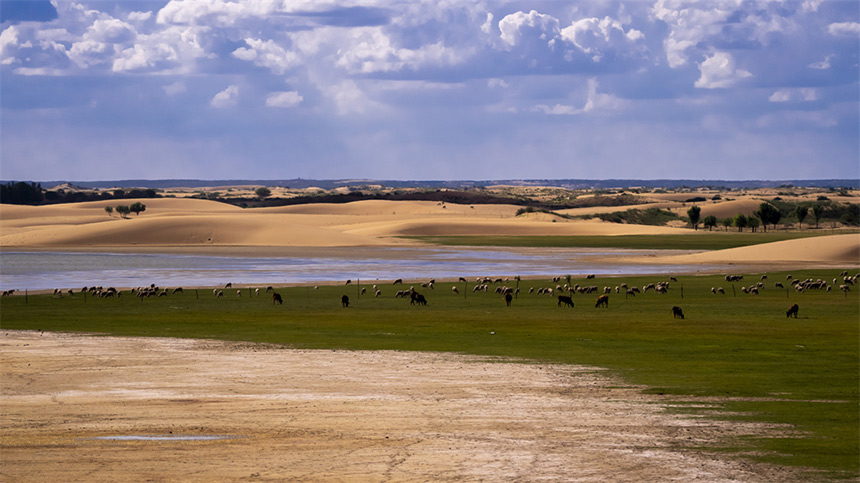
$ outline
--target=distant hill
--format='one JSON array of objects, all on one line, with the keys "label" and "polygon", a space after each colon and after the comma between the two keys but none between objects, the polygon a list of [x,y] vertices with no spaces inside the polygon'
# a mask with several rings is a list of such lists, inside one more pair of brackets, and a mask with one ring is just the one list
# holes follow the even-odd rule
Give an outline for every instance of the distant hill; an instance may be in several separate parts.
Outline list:
[{"label": "distant hill", "polygon": [[98,181],[37,181],[44,187],[68,184],[85,189],[128,188],[139,188],[162,189],[185,187],[192,188],[251,185],[256,186],[276,186],[297,189],[317,187],[327,190],[343,187],[358,187],[371,185],[398,188],[435,188],[458,189],[478,188],[496,185],[560,187],[565,189],[662,188],[672,189],[685,188],[716,188],[739,189],[772,188],[787,186],[818,188],[841,188],[860,189],[860,179],[777,180],[719,180],[659,179],[651,180],[617,179],[598,180],[582,179],[519,179],[497,180],[380,180],[358,179],[322,180],[295,178],[297,179],[243,179],[221,180],[180,179],[146,180],[142,179]]}]

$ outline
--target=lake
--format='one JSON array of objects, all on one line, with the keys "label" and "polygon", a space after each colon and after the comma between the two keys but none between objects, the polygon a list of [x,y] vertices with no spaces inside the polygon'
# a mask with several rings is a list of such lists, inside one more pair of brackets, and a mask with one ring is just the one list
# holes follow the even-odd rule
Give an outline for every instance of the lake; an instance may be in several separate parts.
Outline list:
[{"label": "lake", "polygon": [[645,256],[656,253],[651,250],[572,249],[531,249],[385,248],[384,253],[378,249],[349,249],[350,256],[346,257],[342,248],[339,252],[321,249],[317,255],[261,257],[159,254],[35,252],[0,252],[0,289],[32,290],[73,289],[94,285],[125,287],[147,286],[152,283],[164,287],[187,286],[221,286],[228,282],[240,285],[305,284],[330,282],[392,280],[399,278],[418,281],[464,277],[470,279],[480,276],[502,277],[550,275],[583,276],[587,274],[608,275],[694,272],[704,268],[679,265],[637,264],[612,263],[611,258]]}]

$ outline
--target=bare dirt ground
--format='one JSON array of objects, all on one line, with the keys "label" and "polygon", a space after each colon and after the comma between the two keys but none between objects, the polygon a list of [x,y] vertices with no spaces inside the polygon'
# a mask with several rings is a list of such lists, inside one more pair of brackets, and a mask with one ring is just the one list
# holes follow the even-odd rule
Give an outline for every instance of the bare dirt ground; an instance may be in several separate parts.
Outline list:
[{"label": "bare dirt ground", "polygon": [[729,459],[699,449],[716,439],[732,435],[764,434],[786,430],[679,416],[666,411],[672,401],[615,381],[598,368],[532,364],[448,354],[389,352],[309,351],[231,342],[142,338],[121,338],[5,330],[0,333],[0,463],[1,481],[388,481],[794,481],[801,479],[794,470]]}]

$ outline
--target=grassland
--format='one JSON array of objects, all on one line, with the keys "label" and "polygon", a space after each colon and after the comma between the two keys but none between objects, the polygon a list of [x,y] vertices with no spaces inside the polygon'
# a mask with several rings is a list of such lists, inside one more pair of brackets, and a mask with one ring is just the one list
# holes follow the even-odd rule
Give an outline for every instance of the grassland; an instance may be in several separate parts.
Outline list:
[{"label": "grassland", "polygon": [[761,233],[748,233],[710,231],[701,230],[690,234],[666,236],[661,235],[577,236],[412,236],[403,238],[412,239],[430,244],[453,246],[485,246],[508,247],[613,248],[640,249],[705,250],[718,250],[795,239],[827,235],[857,233],[857,230],[824,231],[785,231]]},{"label": "grassland", "polygon": [[[98,299],[80,294],[55,298],[49,295],[8,297],[0,300],[0,325],[4,329],[93,332],[116,335],[222,339],[280,344],[296,348],[442,351],[523,358],[527,360],[592,365],[608,368],[629,382],[677,398],[681,412],[789,425],[785,437],[722,441],[717,450],[780,464],[814,467],[815,479],[860,477],[860,432],[858,386],[860,379],[860,297],[857,292],[791,291],[772,287],[775,280],[785,283],[786,273],[771,273],[760,296],[742,294],[739,287],[759,281],[757,274],[733,285],[716,276],[680,276],[665,296],[650,292],[630,298],[612,293],[608,310],[594,308],[595,295],[574,294],[575,308],[560,308],[552,297],[527,293],[532,288],[556,286],[548,280],[520,280],[521,293],[508,308],[498,294],[470,292],[474,283],[438,283],[434,290],[419,288],[429,301],[428,306],[410,306],[409,300],[394,298],[395,286],[382,285],[383,297],[359,296],[356,286],[279,287],[285,305],[273,305],[269,296],[254,297],[247,288],[241,297],[214,298],[211,290],[186,290],[184,294],[141,300],[126,294],[117,299]],[[623,282],[639,287],[666,277],[627,277],[572,281],[584,285],[615,286]],[[830,280],[839,274],[829,270],[794,272],[793,277]],[[787,319],[784,312],[791,303],[800,304],[800,318]],[[682,306],[687,319],[673,319],[670,307]],[[341,294],[348,294],[353,302],[348,310],[340,306]],[[726,295],[711,294],[710,287],[724,286]],[[703,399],[716,406],[702,408]]]}]

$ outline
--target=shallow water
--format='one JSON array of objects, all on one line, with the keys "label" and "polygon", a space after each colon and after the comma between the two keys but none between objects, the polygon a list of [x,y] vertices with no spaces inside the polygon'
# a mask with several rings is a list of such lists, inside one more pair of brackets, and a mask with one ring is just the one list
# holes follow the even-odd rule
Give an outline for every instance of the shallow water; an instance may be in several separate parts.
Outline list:
[{"label": "shallow water", "polygon": [[611,258],[644,256],[655,251],[620,250],[556,249],[408,249],[386,248],[384,258],[378,252],[357,250],[351,258],[328,256],[256,257],[150,254],[34,252],[0,252],[0,289],[33,290],[67,289],[95,285],[122,287],[149,286],[152,282],[159,286],[219,286],[229,282],[236,284],[289,284],[339,282],[350,280],[393,280],[398,278],[418,280],[484,276],[503,277],[549,275],[601,275],[691,272],[703,268],[677,265],[635,264],[612,263]]}]

